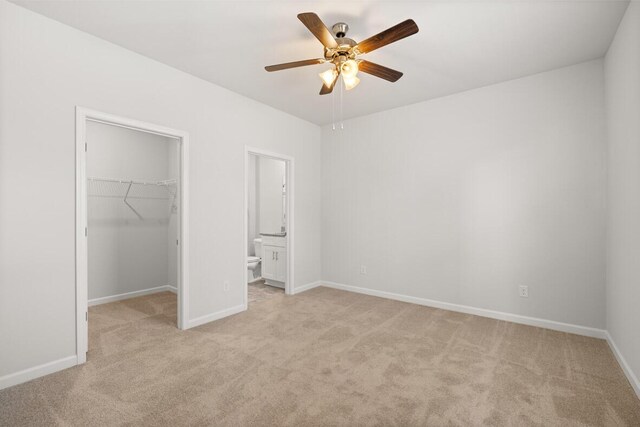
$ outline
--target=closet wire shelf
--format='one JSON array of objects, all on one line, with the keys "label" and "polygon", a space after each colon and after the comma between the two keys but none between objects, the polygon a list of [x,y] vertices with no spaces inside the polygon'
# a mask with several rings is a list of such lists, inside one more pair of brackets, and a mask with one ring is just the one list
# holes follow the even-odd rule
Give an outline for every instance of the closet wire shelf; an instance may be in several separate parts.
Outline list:
[{"label": "closet wire shelf", "polygon": [[88,177],[87,193],[88,197],[100,197],[122,199],[125,204],[142,220],[143,218],[137,210],[128,201],[134,199],[153,200],[164,200],[171,201],[170,206],[170,213],[176,211],[177,183],[175,179],[156,181],[127,180],[99,177]]}]

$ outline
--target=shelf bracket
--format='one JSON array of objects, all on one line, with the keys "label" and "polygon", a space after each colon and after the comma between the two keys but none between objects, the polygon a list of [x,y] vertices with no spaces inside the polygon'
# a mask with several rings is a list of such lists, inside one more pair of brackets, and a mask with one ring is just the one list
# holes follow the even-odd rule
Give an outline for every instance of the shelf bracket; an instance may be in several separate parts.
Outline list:
[{"label": "shelf bracket", "polygon": [[127,198],[131,188],[133,184],[133,181],[130,181],[125,195],[123,200],[126,205],[135,213],[140,220],[143,220],[143,218],[129,202],[128,204]]}]

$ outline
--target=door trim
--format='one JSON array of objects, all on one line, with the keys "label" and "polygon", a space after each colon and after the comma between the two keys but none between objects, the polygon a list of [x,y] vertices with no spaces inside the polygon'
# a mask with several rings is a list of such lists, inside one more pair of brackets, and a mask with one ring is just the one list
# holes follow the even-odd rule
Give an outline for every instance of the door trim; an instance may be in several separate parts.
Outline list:
[{"label": "door trim", "polygon": [[82,107],[76,105],[76,132],[75,136],[76,146],[76,340],[77,364],[86,363],[86,353],[88,349],[88,324],[87,320],[88,306],[88,246],[85,231],[88,223],[87,219],[86,156],[85,146],[86,140],[86,121],[91,121],[159,135],[177,139],[180,147],[180,192],[178,259],[178,308],[177,325],[179,329],[186,329],[188,325],[189,291],[189,150],[189,136],[187,132],[128,118],[118,116]]},{"label": "door trim", "polygon": [[243,275],[244,279],[243,282],[245,290],[244,295],[244,301],[245,307],[248,307],[248,273],[247,269],[248,239],[248,180],[249,156],[254,155],[284,161],[286,166],[285,169],[287,190],[286,193],[286,223],[287,277],[285,283],[285,295],[294,295],[294,259],[295,249],[294,251],[295,234],[294,209],[295,203],[294,199],[295,191],[295,161],[294,157],[269,151],[255,147],[245,146],[244,185],[244,213],[243,252],[242,256],[244,268]]}]

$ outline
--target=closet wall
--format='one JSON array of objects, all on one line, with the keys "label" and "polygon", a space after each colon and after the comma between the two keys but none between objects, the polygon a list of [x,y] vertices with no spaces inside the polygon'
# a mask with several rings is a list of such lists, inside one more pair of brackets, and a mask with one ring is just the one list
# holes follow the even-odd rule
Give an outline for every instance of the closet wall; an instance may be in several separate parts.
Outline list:
[{"label": "closet wall", "polygon": [[[98,123],[87,122],[87,176],[97,178],[88,182],[89,267],[89,301],[94,304],[108,301],[112,296],[147,290],[168,285],[176,287],[176,260],[177,210],[172,208],[176,185],[163,186],[132,184],[110,182],[102,179],[112,179],[142,181],[163,181],[177,178],[177,142],[170,138]],[[127,201],[131,207],[123,201],[128,189]]]}]

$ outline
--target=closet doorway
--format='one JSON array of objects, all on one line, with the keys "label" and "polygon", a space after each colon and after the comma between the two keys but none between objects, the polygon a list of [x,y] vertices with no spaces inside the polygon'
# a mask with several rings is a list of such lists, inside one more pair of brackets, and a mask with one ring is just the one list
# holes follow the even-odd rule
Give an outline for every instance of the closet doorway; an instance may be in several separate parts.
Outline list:
[{"label": "closet doorway", "polygon": [[[85,363],[89,349],[89,306],[120,302],[99,308],[117,311],[129,305],[155,306],[167,320],[175,318],[177,328],[187,329],[188,245],[187,219],[188,205],[188,133],[78,107],[76,111],[76,255],[77,349],[78,363]],[[142,297],[138,300],[124,301],[137,297]]]}]

